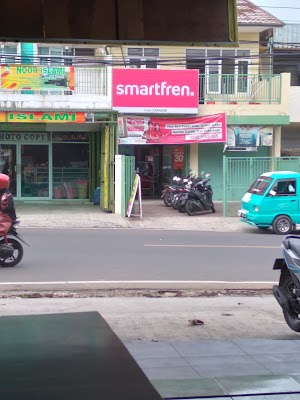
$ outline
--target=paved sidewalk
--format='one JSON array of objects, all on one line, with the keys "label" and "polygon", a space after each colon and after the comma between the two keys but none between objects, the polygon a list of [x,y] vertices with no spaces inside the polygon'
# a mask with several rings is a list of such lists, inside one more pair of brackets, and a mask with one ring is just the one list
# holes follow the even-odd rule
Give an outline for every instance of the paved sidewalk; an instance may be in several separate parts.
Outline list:
[{"label": "paved sidewalk", "polygon": [[[300,334],[293,332],[286,326],[280,308],[272,297],[226,297],[183,299],[112,298],[50,299],[0,299],[0,315],[21,315],[50,313],[96,311],[100,312],[115,332],[125,344],[132,355],[163,398],[205,398],[213,396],[238,400],[240,395],[249,395],[243,398],[250,400],[250,395],[259,395],[252,398],[260,400],[300,400]],[[204,321],[204,326],[190,326],[187,321],[192,318],[198,318]]]},{"label": "paved sidewalk", "polygon": [[38,203],[30,203],[16,202],[17,215],[21,218],[22,223],[22,227],[53,228],[121,228],[146,229],[185,230],[230,232],[237,231],[247,231],[255,229],[240,222],[237,217],[231,217],[225,218],[222,216],[220,203],[216,207],[217,211],[215,215],[210,212],[192,217],[178,212],[172,208],[166,208],[161,200],[146,200],[143,204],[143,219],[136,216],[129,218],[124,218],[119,215],[101,211],[98,206],[92,204],[68,203],[68,204],[44,202]]},{"label": "paved sidewalk", "polygon": [[[216,396],[229,395],[233,397],[241,395],[262,395],[254,399],[300,399],[300,340],[237,339],[231,340],[212,341],[207,340],[191,342],[132,343],[127,345],[128,349],[163,398],[170,398],[174,397],[181,398],[187,397]],[[267,394],[296,392],[291,398],[287,394],[280,396],[276,395],[265,397]]]}]

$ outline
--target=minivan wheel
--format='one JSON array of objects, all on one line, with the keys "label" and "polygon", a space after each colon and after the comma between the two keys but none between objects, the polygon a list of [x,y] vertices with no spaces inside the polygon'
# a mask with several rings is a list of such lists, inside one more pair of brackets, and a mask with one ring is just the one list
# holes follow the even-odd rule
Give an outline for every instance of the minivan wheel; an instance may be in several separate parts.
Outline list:
[{"label": "minivan wheel", "polygon": [[288,234],[292,231],[293,227],[293,224],[291,220],[288,216],[282,215],[280,215],[274,219],[272,226],[275,233],[279,235],[284,235]]}]

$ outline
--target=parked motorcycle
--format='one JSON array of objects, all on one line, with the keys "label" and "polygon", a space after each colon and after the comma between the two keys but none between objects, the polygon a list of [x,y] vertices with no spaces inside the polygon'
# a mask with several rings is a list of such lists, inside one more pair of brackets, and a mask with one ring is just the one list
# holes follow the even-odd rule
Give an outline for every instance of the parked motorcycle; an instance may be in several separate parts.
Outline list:
[{"label": "parked motorcycle", "polygon": [[175,194],[180,192],[180,189],[184,187],[184,186],[188,181],[191,177],[193,172],[194,171],[190,170],[189,174],[183,178],[178,177],[176,176],[173,178],[174,184],[165,186],[165,187],[162,192],[161,198],[163,199],[164,203],[167,207],[169,207],[173,206],[172,200],[174,200],[174,196]]},{"label": "parked motorcycle", "polygon": [[[186,203],[188,199],[189,194],[193,188],[197,187],[197,186],[203,179],[201,176],[199,177],[194,177],[186,184],[185,188],[181,190],[181,192],[178,197],[178,203],[176,208],[179,212],[184,213],[186,212]],[[202,170],[201,175],[205,174],[204,173]]]},{"label": "parked motorcycle", "polygon": [[274,296],[281,307],[282,308],[284,317],[287,324],[293,331],[300,332],[300,236],[292,235],[287,235],[283,240],[281,245],[283,256],[284,258],[276,259],[272,270],[281,270],[279,284],[273,286],[273,292]]},{"label": "parked motorcycle", "polygon": [[13,267],[20,263],[23,257],[23,252],[24,254],[22,243],[23,243],[29,246],[20,236],[17,231],[20,223],[20,219],[16,219],[18,220],[14,221],[6,239],[3,236],[0,240],[0,267]]},{"label": "parked motorcycle", "polygon": [[169,185],[165,186],[162,192],[161,198],[163,199],[164,203],[167,207],[171,207],[172,206],[171,199],[173,192],[177,190],[178,187],[181,187],[180,182],[181,184],[181,178],[176,176],[173,179],[174,183],[173,185]]},{"label": "parked motorcycle", "polygon": [[189,216],[193,216],[200,211],[206,210],[210,210],[215,214],[215,209],[214,204],[212,200],[213,192],[211,186],[207,183],[211,180],[209,178],[210,174],[206,174],[206,177],[202,179],[198,182],[192,186],[188,194],[188,198],[186,200],[185,206],[185,210]]}]

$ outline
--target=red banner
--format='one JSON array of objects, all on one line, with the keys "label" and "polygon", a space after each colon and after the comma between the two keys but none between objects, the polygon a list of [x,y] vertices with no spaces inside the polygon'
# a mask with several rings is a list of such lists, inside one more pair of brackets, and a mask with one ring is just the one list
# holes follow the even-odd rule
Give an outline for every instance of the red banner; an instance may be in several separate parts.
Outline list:
[{"label": "red banner", "polygon": [[175,170],[183,170],[185,166],[184,153],[184,146],[175,146],[173,150],[173,163],[172,168]]},{"label": "red banner", "polygon": [[118,139],[120,144],[178,144],[201,143],[211,143],[226,142],[226,114],[216,114],[212,115],[196,117],[176,118],[140,117],[126,119],[126,131],[127,137]]}]

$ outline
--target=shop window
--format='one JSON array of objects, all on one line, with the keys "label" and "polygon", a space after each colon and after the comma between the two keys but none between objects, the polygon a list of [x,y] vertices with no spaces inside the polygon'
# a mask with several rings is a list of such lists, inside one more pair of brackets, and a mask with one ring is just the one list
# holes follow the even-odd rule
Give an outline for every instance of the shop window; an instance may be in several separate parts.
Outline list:
[{"label": "shop window", "polygon": [[159,58],[159,48],[128,48],[127,54],[128,56],[127,63],[130,68],[151,68],[156,69],[158,68]]},{"label": "shop window", "polygon": [[53,198],[58,199],[88,199],[89,168],[89,147],[88,143],[53,143],[52,147],[53,153]]},{"label": "shop window", "polygon": [[17,45],[1,45],[0,50],[0,57],[1,65],[6,64],[16,64],[17,62],[18,50]]}]

